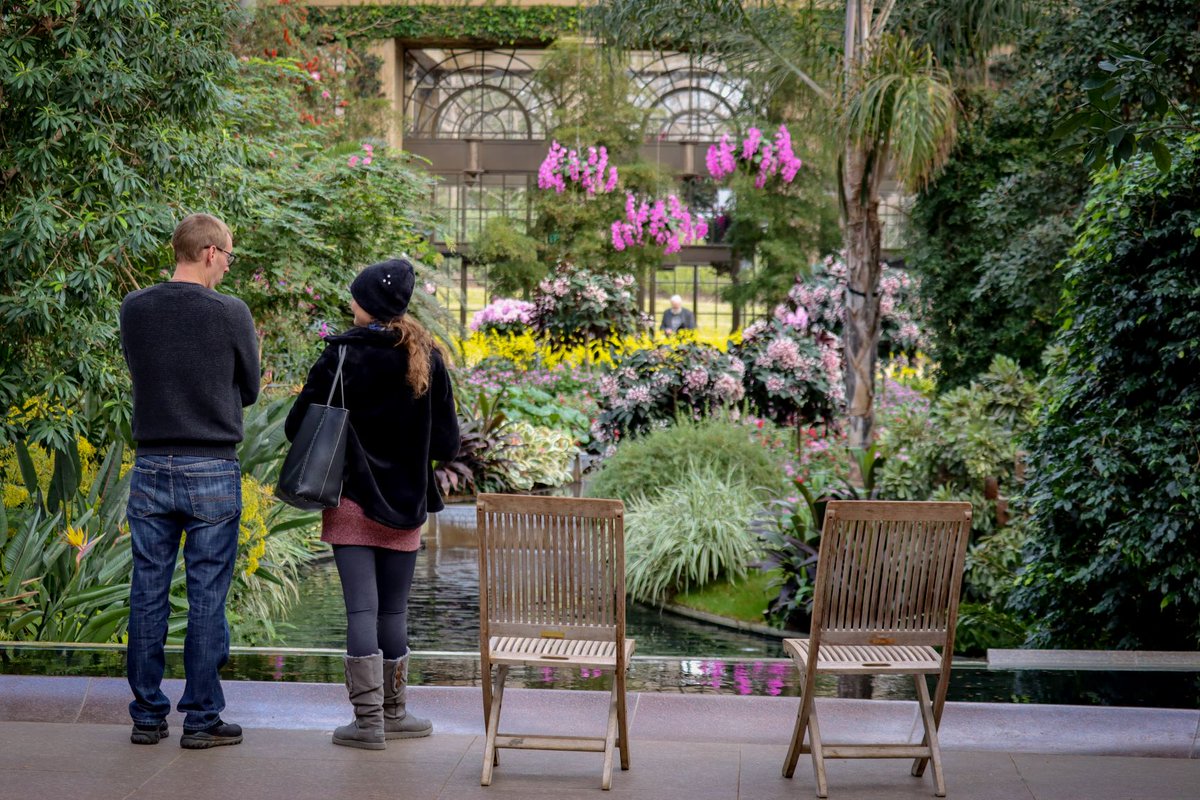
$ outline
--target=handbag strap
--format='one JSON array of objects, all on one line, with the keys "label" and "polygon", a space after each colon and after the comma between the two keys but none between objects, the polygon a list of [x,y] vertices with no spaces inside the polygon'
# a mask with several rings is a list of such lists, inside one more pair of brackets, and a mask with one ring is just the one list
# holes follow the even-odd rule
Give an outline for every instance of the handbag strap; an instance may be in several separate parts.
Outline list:
[{"label": "handbag strap", "polygon": [[342,384],[342,374],[343,364],[346,353],[346,345],[339,345],[339,352],[338,363],[334,379],[330,389],[326,404],[327,406],[331,405],[335,389],[340,389],[341,404],[343,408],[345,405],[344,388]]}]

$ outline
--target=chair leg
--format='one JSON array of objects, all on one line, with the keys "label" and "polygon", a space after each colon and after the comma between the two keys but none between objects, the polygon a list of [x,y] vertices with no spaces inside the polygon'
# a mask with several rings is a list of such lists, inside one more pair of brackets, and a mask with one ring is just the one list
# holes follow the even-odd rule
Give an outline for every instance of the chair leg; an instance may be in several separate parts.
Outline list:
[{"label": "chair leg", "polygon": [[822,742],[820,736],[815,701],[809,719],[809,727],[810,747],[817,787],[817,798],[828,798],[827,784]]},{"label": "chair leg", "polygon": [[620,766],[623,771],[630,769],[630,751],[626,702],[627,682],[627,676],[624,671],[618,671],[614,679],[618,685],[617,704],[618,728],[618,738],[617,745],[620,750]]},{"label": "chair leg", "polygon": [[[920,757],[914,760],[910,772],[911,776],[919,778],[923,776],[929,761],[929,757]],[[923,729],[927,731],[921,707],[921,685],[925,683],[923,674],[915,674],[914,677],[917,687],[917,692],[918,714],[922,722]],[[922,737],[920,744],[923,747],[930,745],[927,732]]]},{"label": "chair leg", "polygon": [[803,740],[808,727],[808,718],[812,711],[812,693],[802,690],[801,702],[798,712],[793,734],[783,769],[783,776],[789,779],[793,777],[799,756],[804,751]]},{"label": "chair leg", "polygon": [[912,774],[918,778],[923,774],[926,761],[932,761],[936,797],[945,797],[946,793],[943,770],[937,732],[938,723],[935,717],[924,674],[915,675],[919,706],[925,734],[922,744],[930,748],[930,756],[926,758],[920,758],[915,761],[912,768]]},{"label": "chair leg", "polygon": [[493,766],[498,763],[496,743],[504,686],[508,670],[507,665],[499,665],[497,670],[487,726],[481,781],[481,786],[490,786],[492,780]]},{"label": "chair leg", "polygon": [[483,720],[486,732],[489,719],[492,697],[492,684],[493,676],[490,662],[485,659],[481,659],[481,675],[483,702]]},{"label": "chair leg", "polygon": [[[935,728],[940,729],[940,725],[948,692],[948,688],[950,676],[950,666],[948,661],[943,663],[943,668],[938,679],[933,700],[933,716],[935,724]],[[923,773],[928,759],[918,759],[918,763],[914,763],[914,770],[913,774],[919,777]]]},{"label": "chair leg", "polygon": [[618,728],[618,682],[614,672],[614,675],[606,733],[604,755],[604,762],[601,788],[606,791],[611,788],[613,761],[613,754]]}]

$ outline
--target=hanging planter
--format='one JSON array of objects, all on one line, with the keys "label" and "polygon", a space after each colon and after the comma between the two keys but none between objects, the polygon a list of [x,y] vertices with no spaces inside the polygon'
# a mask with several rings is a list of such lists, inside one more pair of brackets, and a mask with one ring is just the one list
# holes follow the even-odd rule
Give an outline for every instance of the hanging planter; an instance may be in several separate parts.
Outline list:
[{"label": "hanging planter", "polygon": [[781,124],[772,140],[764,138],[762,131],[754,127],[749,128],[740,148],[736,148],[728,134],[724,134],[718,144],[710,146],[706,156],[707,169],[714,179],[722,180],[740,168],[755,176],[755,188],[764,188],[770,178],[777,175],[785,183],[791,183],[804,163],[794,153],[790,134],[786,126]]},{"label": "hanging planter", "polygon": [[677,196],[669,195],[665,201],[661,200],[638,199],[633,193],[627,193],[625,220],[614,221],[611,227],[612,243],[617,252],[628,248],[652,243],[663,247],[665,255],[677,252],[683,247],[702,240],[707,234],[707,222],[693,217],[689,209],[680,202]]}]

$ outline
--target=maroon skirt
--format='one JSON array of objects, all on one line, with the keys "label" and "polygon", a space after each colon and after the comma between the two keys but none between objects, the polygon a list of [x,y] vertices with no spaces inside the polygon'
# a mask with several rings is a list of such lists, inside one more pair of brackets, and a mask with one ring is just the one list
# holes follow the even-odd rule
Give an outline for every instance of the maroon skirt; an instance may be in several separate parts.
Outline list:
[{"label": "maroon skirt", "polygon": [[420,542],[420,527],[413,529],[396,529],[367,518],[358,504],[348,498],[342,497],[339,507],[323,509],[321,540],[334,545],[355,545],[379,547],[408,552],[419,550]]}]

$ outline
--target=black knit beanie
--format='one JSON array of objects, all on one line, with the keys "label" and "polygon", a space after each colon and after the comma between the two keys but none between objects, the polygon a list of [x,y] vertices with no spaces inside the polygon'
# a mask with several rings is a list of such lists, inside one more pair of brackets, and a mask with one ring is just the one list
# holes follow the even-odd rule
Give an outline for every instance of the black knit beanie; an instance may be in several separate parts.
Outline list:
[{"label": "black knit beanie", "polygon": [[414,289],[415,273],[413,265],[407,259],[391,259],[365,267],[356,277],[350,287],[350,292],[359,306],[378,321],[385,323],[404,314],[408,306]]}]

